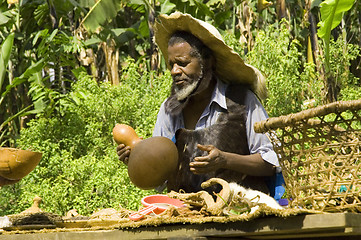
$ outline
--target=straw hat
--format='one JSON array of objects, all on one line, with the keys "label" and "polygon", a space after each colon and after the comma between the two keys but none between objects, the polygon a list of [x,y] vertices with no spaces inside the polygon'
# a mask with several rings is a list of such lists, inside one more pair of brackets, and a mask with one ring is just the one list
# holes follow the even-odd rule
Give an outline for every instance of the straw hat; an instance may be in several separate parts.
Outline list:
[{"label": "straw hat", "polygon": [[155,40],[157,44],[162,52],[167,63],[168,61],[168,54],[167,50],[168,46],[168,42],[172,34],[178,31],[185,31],[192,34],[198,38],[207,46],[212,50],[216,60],[216,74],[221,80],[227,83],[238,83],[249,84],[258,97],[262,99],[266,97],[266,90],[265,79],[258,69],[248,64],[244,63],[243,59],[230,47],[226,45],[221,35],[216,28],[208,23],[192,17],[191,15],[178,12],[175,12],[168,16],[163,14],[158,17],[159,21],[156,22],[155,27]]}]

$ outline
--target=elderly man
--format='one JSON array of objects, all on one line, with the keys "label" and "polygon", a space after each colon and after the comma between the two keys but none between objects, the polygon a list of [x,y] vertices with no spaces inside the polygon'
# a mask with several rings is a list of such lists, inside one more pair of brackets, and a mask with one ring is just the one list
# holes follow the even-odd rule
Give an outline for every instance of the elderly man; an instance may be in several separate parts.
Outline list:
[{"label": "elderly man", "polygon": [[[277,157],[267,137],[262,134],[256,134],[253,129],[254,122],[266,119],[267,115],[256,95],[261,98],[265,95],[264,78],[257,69],[244,63],[240,56],[224,43],[220,34],[214,27],[189,15],[177,12],[168,16],[162,15],[156,25],[155,39],[164,56],[172,75],[173,81],[171,96],[161,105],[154,131],[153,136],[163,136],[173,140],[176,144],[179,152],[179,167],[177,173],[167,181],[168,191],[181,189],[187,192],[195,192],[201,190],[201,183],[213,177],[222,178],[229,182],[236,182],[241,185],[268,193],[266,177],[275,175],[275,167],[279,165]],[[130,148],[121,144],[116,148],[120,159],[126,162],[130,153]],[[210,192],[218,189],[206,189]]]}]

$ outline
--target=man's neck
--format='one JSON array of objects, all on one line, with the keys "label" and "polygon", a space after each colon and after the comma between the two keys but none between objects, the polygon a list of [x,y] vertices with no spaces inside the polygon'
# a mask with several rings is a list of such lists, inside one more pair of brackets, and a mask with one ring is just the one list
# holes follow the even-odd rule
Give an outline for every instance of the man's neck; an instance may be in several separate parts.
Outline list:
[{"label": "man's neck", "polygon": [[195,127],[204,110],[210,102],[214,89],[216,85],[216,80],[214,79],[210,79],[208,85],[205,89],[194,95],[190,98],[186,106],[183,110],[183,117],[186,130],[187,129],[195,129]]}]

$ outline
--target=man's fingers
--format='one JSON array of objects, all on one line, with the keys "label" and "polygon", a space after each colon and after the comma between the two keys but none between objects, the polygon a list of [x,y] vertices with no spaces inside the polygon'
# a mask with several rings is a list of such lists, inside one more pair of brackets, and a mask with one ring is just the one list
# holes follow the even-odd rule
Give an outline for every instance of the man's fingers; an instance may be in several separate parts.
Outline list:
[{"label": "man's fingers", "polygon": [[121,144],[119,145],[118,145],[116,149],[117,151],[117,155],[119,156],[119,160],[123,162],[127,165],[129,160],[130,151],[130,147],[128,146],[123,145],[125,144]]},{"label": "man's fingers", "polygon": [[190,170],[191,171],[195,174],[202,174],[214,171],[219,168],[216,161],[218,157],[219,151],[215,146],[211,145],[205,145],[197,144],[198,149],[209,152],[208,153],[208,155],[204,156],[195,157],[193,161],[189,164]]},{"label": "man's fingers", "polygon": [[212,145],[205,145],[197,144],[198,149],[202,150],[203,151],[208,151],[208,152],[212,150],[213,148],[214,150],[214,146]]},{"label": "man's fingers", "polygon": [[118,152],[124,148],[126,146],[123,144],[119,144],[116,148],[117,153]]},{"label": "man's fingers", "polygon": [[204,167],[200,167],[194,168],[196,167],[190,167],[190,171],[194,173],[195,174],[203,174],[208,172],[210,171],[206,168]]},{"label": "man's fingers", "polygon": [[128,165],[129,159],[129,157],[125,157],[123,162],[124,162],[125,165]]},{"label": "man's fingers", "polygon": [[208,156],[202,156],[200,157],[195,157],[194,160],[196,162],[208,162],[210,160]]},{"label": "man's fingers", "polygon": [[126,145],[122,144],[117,147],[117,153],[119,157],[121,155],[128,151],[129,153],[130,151],[130,147],[128,146],[124,146]]},{"label": "man's fingers", "polygon": [[210,164],[208,163],[210,162],[204,161],[200,161],[196,162],[192,162],[189,164],[191,168],[192,167],[205,167]]},{"label": "man's fingers", "polygon": [[119,156],[119,160],[123,162],[124,164],[128,165],[129,157],[130,153],[131,152],[127,151],[125,152],[121,155]]},{"label": "man's fingers", "polygon": [[125,157],[129,157],[130,153],[130,151],[128,150],[125,151],[119,154],[119,159],[121,159],[121,160],[125,158]]}]

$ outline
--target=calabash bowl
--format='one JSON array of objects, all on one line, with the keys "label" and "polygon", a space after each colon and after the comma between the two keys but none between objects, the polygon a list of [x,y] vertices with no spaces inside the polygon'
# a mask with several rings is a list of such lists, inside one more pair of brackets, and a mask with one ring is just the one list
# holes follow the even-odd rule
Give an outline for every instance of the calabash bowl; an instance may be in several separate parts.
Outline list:
[{"label": "calabash bowl", "polygon": [[131,181],[138,187],[142,189],[152,189],[162,184],[173,174],[174,174],[178,165],[178,152],[174,143],[166,137],[156,136],[158,137],[152,137],[141,141],[135,145],[130,154],[128,165],[128,173]]},{"label": "calabash bowl", "polygon": [[42,153],[28,150],[24,150],[13,148],[6,148],[0,147],[0,176],[7,179],[12,180],[17,180],[21,179],[30,173],[39,163],[42,157]]}]

